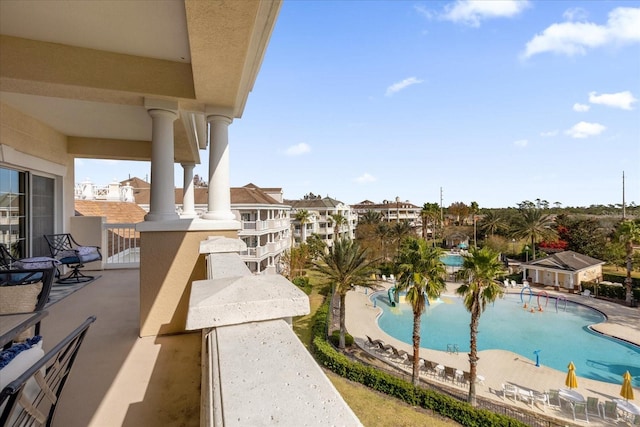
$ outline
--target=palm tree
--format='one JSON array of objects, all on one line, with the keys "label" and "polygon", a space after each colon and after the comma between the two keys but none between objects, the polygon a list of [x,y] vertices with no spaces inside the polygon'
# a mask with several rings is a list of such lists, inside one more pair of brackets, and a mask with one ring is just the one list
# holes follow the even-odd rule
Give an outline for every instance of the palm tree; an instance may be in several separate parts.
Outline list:
[{"label": "palm tree", "polygon": [[402,221],[393,223],[393,224],[390,228],[390,234],[392,239],[395,244],[396,250],[396,256],[399,251],[400,246],[405,239],[413,235],[414,235],[414,230],[409,221],[405,220]]},{"label": "palm tree", "polygon": [[490,234],[492,236],[496,233],[507,229],[507,223],[503,215],[498,212],[492,211],[488,211],[484,216],[480,222],[479,226],[482,233],[486,234]]},{"label": "palm tree", "polygon": [[484,247],[481,249],[471,248],[469,253],[464,256],[461,272],[462,276],[466,278],[466,282],[459,287],[456,292],[464,298],[464,305],[471,314],[470,333],[470,350],[469,355],[470,373],[468,401],[472,406],[476,406],[475,380],[476,382],[478,356],[477,355],[477,337],[479,320],[488,303],[493,302],[498,297],[502,295],[502,290],[494,279],[499,275],[504,273],[503,265],[499,258],[499,254],[488,247]]},{"label": "palm tree", "polygon": [[629,220],[626,220],[621,223],[619,228],[620,240],[624,242],[626,255],[626,277],[625,279],[626,295],[625,299],[628,305],[631,305],[633,295],[632,292],[632,281],[631,277],[633,254],[633,243],[640,243],[640,223]]},{"label": "palm tree", "polygon": [[426,241],[414,238],[404,240],[401,250],[396,258],[396,268],[398,272],[398,289],[406,292],[406,300],[411,304],[413,311],[413,384],[418,386],[419,376],[420,319],[425,310],[428,298],[436,299],[446,287],[444,279],[445,266],[441,259],[442,253],[441,249],[428,247]]},{"label": "palm tree", "polygon": [[470,205],[470,212],[473,218],[474,236],[474,247],[478,248],[477,247],[477,215],[479,211],[479,206],[477,202],[473,201],[472,201]]},{"label": "palm tree", "polygon": [[344,238],[335,242],[333,246],[329,248],[327,252],[322,254],[316,263],[314,263],[314,268],[327,282],[332,284],[334,288],[333,292],[338,294],[340,298],[340,325],[339,348],[345,348],[345,335],[346,331],[345,322],[345,301],[347,292],[355,286],[371,287],[375,284],[375,280],[372,276],[375,271],[374,265],[379,260],[367,260],[367,250],[361,248],[356,241]]},{"label": "palm tree", "polygon": [[391,230],[388,223],[382,222],[377,225],[375,232],[376,236],[380,239],[380,251],[385,262],[387,261],[387,243],[391,235]]},{"label": "palm tree", "polygon": [[427,228],[430,222],[431,223],[432,229],[432,236],[435,244],[435,233],[436,223],[439,217],[440,213],[440,209],[438,203],[424,203],[420,213],[422,221],[422,236],[426,241],[427,235]]},{"label": "palm tree", "polygon": [[311,218],[311,214],[307,210],[303,209],[298,211],[295,215],[295,219],[300,222],[301,226],[301,243],[304,243],[306,240],[306,224],[310,222]]},{"label": "palm tree", "polygon": [[377,224],[381,222],[382,220],[382,214],[377,211],[369,210],[363,214],[362,217],[359,218],[358,223],[369,224]]},{"label": "palm tree", "polygon": [[516,217],[513,226],[513,236],[517,238],[530,240],[533,254],[533,261],[536,257],[535,242],[538,240],[553,240],[558,236],[554,226],[554,220],[552,216],[548,214],[543,214],[542,209],[532,208],[520,209],[520,215]]},{"label": "palm tree", "polygon": [[346,223],[347,223],[347,219],[342,214],[338,213],[330,215],[330,218],[329,222],[333,222],[334,226],[334,235],[333,240],[335,241],[339,239],[339,235],[340,227]]}]

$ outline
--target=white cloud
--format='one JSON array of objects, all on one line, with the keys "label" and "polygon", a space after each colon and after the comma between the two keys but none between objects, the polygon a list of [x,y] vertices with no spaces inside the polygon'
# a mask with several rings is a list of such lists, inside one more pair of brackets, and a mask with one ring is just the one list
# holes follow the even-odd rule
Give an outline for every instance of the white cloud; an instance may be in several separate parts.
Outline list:
[{"label": "white cloud", "polygon": [[558,135],[559,131],[557,130],[553,130],[551,131],[541,132],[540,136],[545,137],[553,137]]},{"label": "white cloud", "polygon": [[442,18],[457,23],[462,23],[474,27],[479,27],[482,20],[494,18],[507,18],[515,16],[519,14],[529,6],[528,0],[503,0],[499,1],[493,0],[456,0],[455,2],[445,6],[445,10]]},{"label": "white cloud", "polygon": [[633,105],[637,100],[630,91],[621,92],[610,94],[603,94],[599,95],[595,92],[589,92],[589,102],[595,104],[599,104],[611,107],[629,110],[633,110]]},{"label": "white cloud", "polygon": [[355,182],[359,183],[360,184],[364,184],[377,181],[376,180],[376,178],[368,173],[365,173],[360,176],[356,178],[355,177]]},{"label": "white cloud", "polygon": [[590,106],[586,104],[575,103],[573,106],[573,110],[577,112],[586,112],[590,110]]},{"label": "white cloud", "polygon": [[566,20],[571,21],[585,21],[587,18],[588,14],[586,10],[582,8],[578,7],[574,8],[571,8],[566,10],[563,14],[563,16]]},{"label": "white cloud", "polygon": [[525,147],[528,145],[528,140],[524,139],[522,139],[514,141],[514,145],[518,147],[524,148]]},{"label": "white cloud", "polygon": [[288,156],[296,156],[304,154],[311,151],[311,147],[308,144],[304,143],[300,143],[295,145],[291,146],[285,150],[285,154]]},{"label": "white cloud", "polygon": [[417,5],[413,7],[417,12],[425,17],[430,20],[434,18],[436,15],[434,12],[421,5]]},{"label": "white cloud", "polygon": [[393,84],[387,88],[385,95],[390,96],[412,85],[421,83],[424,81],[418,79],[415,77],[410,77],[398,82]]},{"label": "white cloud", "polygon": [[592,123],[581,121],[573,126],[573,127],[565,131],[565,133],[573,138],[585,138],[598,135],[604,131],[606,127],[598,123]]},{"label": "white cloud", "polygon": [[605,26],[587,22],[567,22],[552,24],[541,33],[534,36],[526,45],[525,52],[521,55],[526,58],[540,53],[549,52],[568,55],[582,55],[586,54],[587,49],[610,45],[640,42],[640,8],[616,8],[609,13],[608,20]]}]

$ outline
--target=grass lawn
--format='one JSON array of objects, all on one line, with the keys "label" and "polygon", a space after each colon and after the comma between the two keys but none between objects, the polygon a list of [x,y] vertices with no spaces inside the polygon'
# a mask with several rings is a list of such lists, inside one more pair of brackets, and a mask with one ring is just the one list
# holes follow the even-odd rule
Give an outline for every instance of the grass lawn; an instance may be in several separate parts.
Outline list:
[{"label": "grass lawn", "polygon": [[421,408],[415,408],[381,393],[372,390],[360,384],[349,381],[331,372],[326,372],[328,377],[360,420],[365,427],[386,427],[435,426],[455,426],[459,424],[449,419],[440,417]]},{"label": "grass lawn", "polygon": [[[327,375],[347,403],[366,427],[390,426],[397,427],[422,426],[451,426],[460,425],[453,421],[440,417],[421,408],[414,408],[396,399],[374,391],[362,385],[347,380],[331,372],[324,370]],[[314,286],[312,292],[309,296],[311,311],[309,315],[294,318],[293,327],[296,334],[304,345],[309,349],[311,336],[311,323],[312,317],[324,300],[324,296],[319,293],[321,286]]]},{"label": "grass lawn", "polygon": [[[626,268],[608,265],[604,265],[602,268],[604,274],[605,273],[620,275],[622,278],[626,277]],[[632,271],[630,275],[634,278],[640,278],[640,272],[636,271]]]}]

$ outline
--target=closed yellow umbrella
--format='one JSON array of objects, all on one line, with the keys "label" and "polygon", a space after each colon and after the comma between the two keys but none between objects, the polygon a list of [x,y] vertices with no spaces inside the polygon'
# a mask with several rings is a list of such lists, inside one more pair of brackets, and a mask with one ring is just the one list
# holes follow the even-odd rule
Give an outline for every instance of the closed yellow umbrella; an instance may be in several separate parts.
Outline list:
[{"label": "closed yellow umbrella", "polygon": [[568,371],[567,376],[565,381],[565,385],[570,389],[579,387],[578,386],[577,379],[575,372],[575,366],[572,361],[568,366]]},{"label": "closed yellow umbrella", "polygon": [[633,389],[631,385],[631,374],[627,370],[623,376],[623,381],[622,388],[620,394],[621,396],[627,400],[633,400],[634,398]]}]

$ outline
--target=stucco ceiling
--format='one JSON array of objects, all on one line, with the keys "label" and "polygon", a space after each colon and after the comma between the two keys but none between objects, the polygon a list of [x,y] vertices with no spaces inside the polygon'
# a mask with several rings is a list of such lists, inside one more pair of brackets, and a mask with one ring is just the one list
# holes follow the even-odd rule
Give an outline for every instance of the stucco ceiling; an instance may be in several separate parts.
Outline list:
[{"label": "stucco ceiling", "polygon": [[[1,0],[0,7],[0,100],[11,107],[37,119],[66,135],[78,138],[147,141],[151,140],[151,120],[144,108],[144,98],[176,101],[182,111],[181,119],[190,114],[203,116],[205,112],[222,112],[233,118],[240,117],[258,72],[280,5],[280,0],[233,1],[179,0],[97,0],[93,1],[57,0],[40,1],[24,0]],[[176,161],[198,161],[198,152],[188,126],[179,119],[176,123]],[[91,153],[79,152],[74,155],[89,157]]]}]

